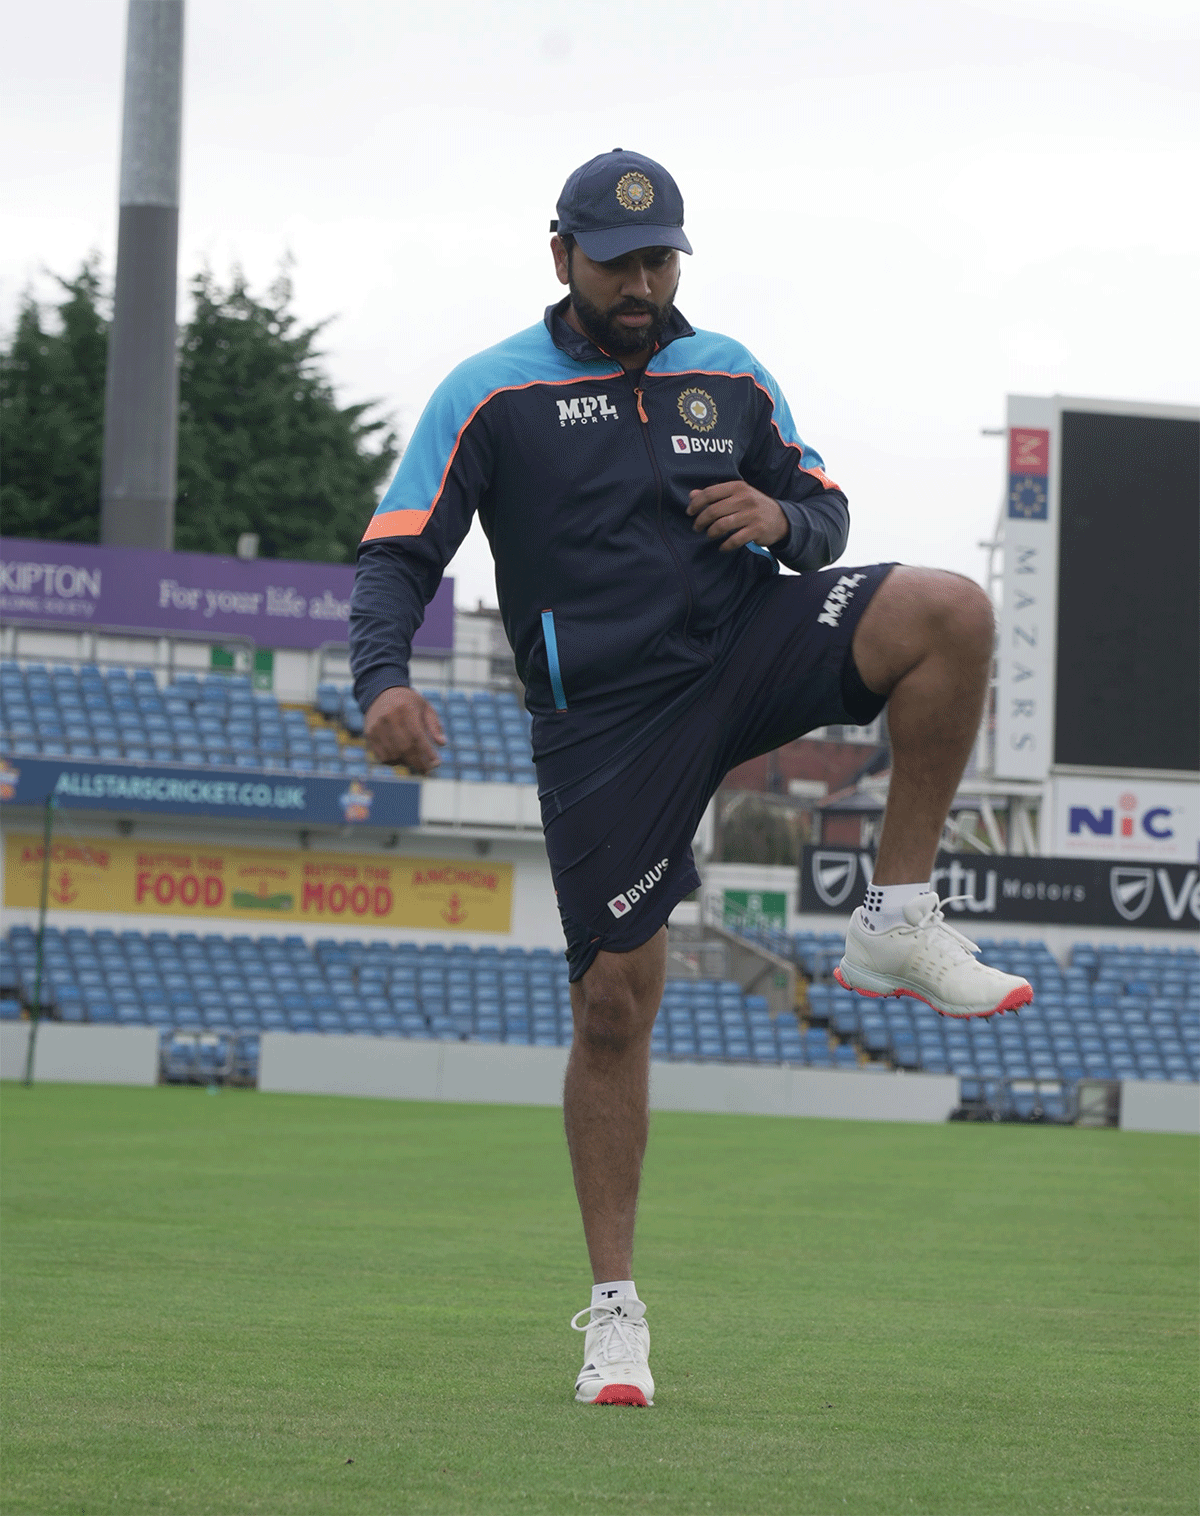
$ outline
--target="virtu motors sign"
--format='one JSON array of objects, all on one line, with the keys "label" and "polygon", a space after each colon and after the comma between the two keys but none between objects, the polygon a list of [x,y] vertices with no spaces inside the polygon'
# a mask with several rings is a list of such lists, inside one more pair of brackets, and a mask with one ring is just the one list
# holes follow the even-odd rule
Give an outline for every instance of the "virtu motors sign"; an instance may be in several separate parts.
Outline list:
[{"label": "virtu motors sign", "polygon": [[[931,881],[945,903],[947,918],[970,935],[987,935],[989,926],[1007,923],[1138,927],[1196,933],[1200,920],[1200,866],[1176,864],[1143,867],[1075,859],[953,855],[939,853]],[[805,847],[800,870],[799,911],[845,917],[861,902],[873,868],[873,855],[865,850]]]}]

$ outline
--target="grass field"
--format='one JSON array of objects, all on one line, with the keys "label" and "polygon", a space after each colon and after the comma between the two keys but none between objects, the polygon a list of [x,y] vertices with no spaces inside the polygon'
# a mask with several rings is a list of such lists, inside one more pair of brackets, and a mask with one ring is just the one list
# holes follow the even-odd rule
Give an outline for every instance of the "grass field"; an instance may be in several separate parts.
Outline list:
[{"label": "grass field", "polygon": [[988,1125],[910,1126],[678,1115],[656,1117],[647,1167],[636,1278],[650,1309],[658,1404],[651,1410],[576,1407],[570,1395],[583,1341],[566,1322],[589,1299],[586,1270],[557,1113],[548,1110],[443,1106],[196,1090],[3,1087],[4,1516],[27,1512],[444,1512],[1019,1513],[1196,1512],[1197,1143],[1184,1137]]}]

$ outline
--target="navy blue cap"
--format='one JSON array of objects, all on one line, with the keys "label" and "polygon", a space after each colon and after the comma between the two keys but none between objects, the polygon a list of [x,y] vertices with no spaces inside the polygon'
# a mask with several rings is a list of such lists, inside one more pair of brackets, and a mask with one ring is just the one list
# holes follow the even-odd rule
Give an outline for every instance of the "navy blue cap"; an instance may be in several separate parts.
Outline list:
[{"label": "navy blue cap", "polygon": [[690,254],[693,250],[683,231],[684,200],[671,176],[658,162],[619,148],[593,158],[569,175],[557,204],[558,219],[551,223],[551,231],[573,235],[588,257],[601,263],[646,246],[667,246]]}]

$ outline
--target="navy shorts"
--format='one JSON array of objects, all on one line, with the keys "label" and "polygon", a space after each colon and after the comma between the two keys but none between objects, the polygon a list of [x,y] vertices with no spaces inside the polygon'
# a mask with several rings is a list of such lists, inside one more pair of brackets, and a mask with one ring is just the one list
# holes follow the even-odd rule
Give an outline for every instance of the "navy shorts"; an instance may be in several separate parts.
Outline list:
[{"label": "navy shorts", "polygon": [[579,793],[542,802],[546,844],[566,938],[571,981],[581,980],[600,950],[627,953],[647,941],[663,926],[675,905],[700,885],[690,845],[710,799],[730,769],[827,724],[869,724],[887,702],[864,686],[850,653],[851,639],[862,612],[893,565],[885,564],[776,577],[765,586],[761,603],[715,669],[702,677],[698,694],[629,761],[579,787]]}]

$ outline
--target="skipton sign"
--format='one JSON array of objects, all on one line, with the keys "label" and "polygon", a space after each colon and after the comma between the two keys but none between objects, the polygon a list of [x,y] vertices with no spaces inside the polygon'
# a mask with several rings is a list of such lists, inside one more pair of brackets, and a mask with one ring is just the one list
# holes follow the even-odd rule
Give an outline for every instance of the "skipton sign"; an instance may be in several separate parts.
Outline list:
[{"label": "skipton sign", "polygon": [[[942,898],[949,919],[976,932],[991,922],[1119,927],[1136,923],[1141,928],[1195,933],[1200,923],[1200,866],[1171,863],[1143,866],[1077,859],[938,854],[931,882]],[[805,847],[800,870],[799,912],[847,917],[861,901],[875,865],[872,853],[862,850]]]},{"label": "skipton sign", "polygon": [[[244,560],[216,555],[0,538],[0,615],[8,623],[201,636],[218,643],[227,638],[245,639],[262,648],[316,649],[324,645],[347,643],[353,566],[271,559]],[[443,580],[413,641],[414,649],[428,654],[449,652],[453,646],[453,580]]]}]

